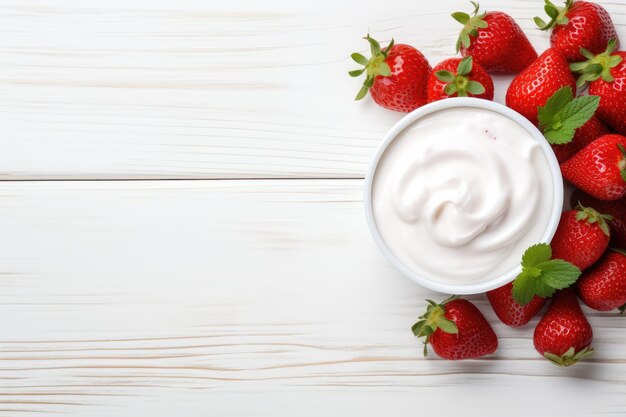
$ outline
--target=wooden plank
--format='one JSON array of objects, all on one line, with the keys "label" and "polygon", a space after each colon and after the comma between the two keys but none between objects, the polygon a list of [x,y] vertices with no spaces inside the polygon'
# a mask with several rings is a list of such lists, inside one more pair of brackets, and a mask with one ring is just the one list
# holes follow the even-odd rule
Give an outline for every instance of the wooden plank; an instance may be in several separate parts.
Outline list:
[{"label": "wooden plank", "polygon": [[621,316],[588,312],[595,331],[596,357],[571,369],[559,369],[539,357],[532,347],[532,326],[521,330],[508,329],[497,321],[483,295],[471,297],[493,324],[501,342],[497,355],[477,361],[453,362],[421,357],[421,347],[408,330],[424,306],[424,297],[443,297],[424,290],[398,274],[379,254],[367,232],[361,208],[361,180],[261,180],[254,181],[6,182],[0,184],[0,318],[0,416],[55,414],[101,416],[170,416],[182,411],[186,416],[217,415],[224,416],[265,415],[277,416],[360,415],[407,415],[439,411],[445,414],[526,416],[539,410],[547,415],[619,415],[626,408],[626,324]]},{"label": "wooden plank", "polygon": [[[366,49],[362,37],[368,32],[383,41],[395,36],[397,41],[417,45],[434,64],[452,55],[459,25],[448,16],[452,11],[470,7],[464,2],[448,0],[427,3],[399,0],[387,1],[383,7],[376,2],[322,0],[314,2],[254,1],[220,2],[151,0],[106,2],[63,0],[52,3],[41,0],[1,0],[0,5],[0,179],[184,178],[343,177],[361,178],[375,146],[401,114],[377,108],[371,101],[352,102],[360,83],[345,74],[354,66],[348,54]],[[548,45],[547,35],[533,28],[532,17],[543,12],[540,0],[483,1],[485,9],[503,8],[517,19],[540,51]],[[620,1],[603,1],[619,28],[622,38],[626,41],[626,4]],[[497,80],[499,101],[504,95],[508,78]]]}]

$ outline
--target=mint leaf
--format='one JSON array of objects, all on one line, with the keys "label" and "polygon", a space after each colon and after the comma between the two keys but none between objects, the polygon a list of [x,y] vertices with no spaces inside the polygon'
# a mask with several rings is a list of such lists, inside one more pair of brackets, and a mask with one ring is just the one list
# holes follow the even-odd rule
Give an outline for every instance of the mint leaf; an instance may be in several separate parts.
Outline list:
[{"label": "mint leaf", "polygon": [[572,141],[575,135],[575,129],[567,128],[563,126],[556,130],[549,130],[549,129],[544,132],[545,137],[550,144],[559,145],[566,144]]},{"label": "mint leaf", "polygon": [[524,305],[528,303],[536,296],[543,298],[551,296],[558,290],[568,287],[575,283],[581,273],[579,269],[570,263],[563,260],[557,259],[551,260],[552,252],[550,245],[546,244],[538,244],[528,248],[522,258],[522,271],[516,278],[513,284],[513,289],[512,293],[514,298],[520,305]]},{"label": "mint leaf", "polygon": [[522,261],[521,262],[523,269],[528,269],[541,263],[550,260],[552,255],[552,250],[549,244],[541,243],[543,244],[537,244],[532,246],[527,249],[522,257]]},{"label": "mint leaf", "polygon": [[574,284],[581,274],[581,271],[577,267],[570,263],[560,259],[555,259],[553,260],[547,261],[536,266],[542,270],[541,279],[546,285],[553,289],[557,290],[566,288]]},{"label": "mint leaf", "polygon": [[539,281],[536,283],[535,288],[535,295],[539,297],[544,298],[552,296],[556,291],[557,290],[551,287],[541,278],[543,278],[542,276],[536,280]]},{"label": "mint leaf", "polygon": [[600,103],[600,96],[585,96],[576,98],[565,106],[558,115],[560,116],[562,123],[570,128],[575,129],[581,127],[588,122],[595,113]]},{"label": "mint leaf", "polygon": [[545,105],[538,108],[538,116],[540,124],[540,128],[542,129],[553,124],[556,116],[567,104],[573,101],[574,95],[571,87],[567,86],[559,89],[548,99]]},{"label": "mint leaf", "polygon": [[514,299],[521,305],[528,304],[532,300],[535,295],[536,291],[536,286],[538,279],[523,272],[517,276],[513,284],[512,293]]},{"label": "mint leaf", "polygon": [[549,143],[554,144],[565,144],[571,142],[575,135],[575,130],[581,127],[592,118],[599,105],[600,99],[598,96],[588,96],[573,98],[571,87],[563,87],[554,94],[547,102],[545,107],[539,109],[540,127]]}]

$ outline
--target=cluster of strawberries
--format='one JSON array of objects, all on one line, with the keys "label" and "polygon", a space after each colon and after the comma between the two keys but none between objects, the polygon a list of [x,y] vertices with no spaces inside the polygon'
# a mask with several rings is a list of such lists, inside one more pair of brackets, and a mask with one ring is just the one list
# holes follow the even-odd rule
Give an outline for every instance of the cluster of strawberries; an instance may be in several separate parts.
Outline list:
[{"label": "cluster of strawberries", "polygon": [[[487,297],[497,316],[510,327],[523,327],[540,311],[550,297],[552,302],[534,331],[534,344],[539,353],[557,365],[568,366],[592,354],[592,329],[579,306],[578,297],[593,310],[626,310],[626,252],[618,248],[626,248],[626,52],[620,51],[618,36],[608,12],[600,5],[585,1],[569,0],[561,8],[546,0],[545,10],[551,21],[534,18],[540,30],[551,31],[551,47],[539,56],[517,23],[507,14],[500,12],[479,13],[479,6],[475,2],[472,14],[457,12],[451,16],[463,25],[457,44],[457,50],[463,58],[447,59],[431,69],[427,60],[416,48],[392,42],[384,50],[378,42],[367,35],[373,58],[356,53],[351,57],[365,68],[349,72],[355,77],[365,73],[366,79],[356,99],[366,97],[368,90],[376,103],[391,110],[409,112],[427,103],[451,97],[472,97],[493,100],[494,84],[490,74],[517,74],[506,93],[506,104],[527,118],[541,130],[557,156],[564,178],[578,188],[572,197],[572,210],[564,212],[551,245],[541,244],[530,247],[522,258],[522,273],[511,283],[488,293]],[[471,302],[454,296],[439,304],[429,300],[427,311],[411,329],[416,336],[425,338],[424,351],[429,343],[438,355],[446,359],[476,358],[496,351],[498,342],[493,329],[481,313]],[[574,96],[586,87],[589,95]]]}]

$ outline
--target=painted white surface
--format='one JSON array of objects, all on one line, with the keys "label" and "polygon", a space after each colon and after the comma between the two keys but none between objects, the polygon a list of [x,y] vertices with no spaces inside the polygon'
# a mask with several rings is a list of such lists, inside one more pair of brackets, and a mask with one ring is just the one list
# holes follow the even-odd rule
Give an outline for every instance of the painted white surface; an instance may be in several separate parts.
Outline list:
[{"label": "painted white surface", "polygon": [[595,329],[596,358],[570,369],[560,369],[540,358],[532,348],[532,325],[522,330],[511,330],[497,321],[483,295],[471,297],[492,322],[501,342],[497,355],[478,361],[453,362],[421,357],[421,347],[409,329],[424,306],[423,297],[442,297],[424,290],[394,271],[374,247],[362,217],[361,180],[279,180],[267,181],[46,182],[0,184],[1,269],[0,314],[3,320],[0,342],[0,409],[95,416],[174,415],[262,415],[275,416],[310,415],[415,415],[419,410],[458,410],[470,415],[529,415],[538,406],[573,415],[624,411],[626,386],[625,320],[614,314],[589,314]]},{"label": "painted white surface", "polygon": [[[532,348],[532,326],[517,332],[498,323],[483,296],[470,297],[489,318],[501,340],[496,356],[477,361],[455,362],[421,358],[421,347],[408,330],[423,307],[423,297],[442,298],[402,278],[379,254],[367,232],[361,205],[362,178],[367,162],[384,133],[402,115],[376,108],[371,102],[352,103],[359,82],[348,79],[349,53],[365,46],[359,38],[368,30],[376,37],[416,44],[434,63],[450,55],[457,29],[448,12],[469,7],[462,1],[423,2],[394,0],[387,2],[184,1],[0,0],[0,179],[0,398],[0,416],[59,414],[71,416],[226,416],[413,415],[430,411],[471,415],[535,415],[578,415],[622,414],[626,409],[626,325],[622,317],[591,312],[597,357],[572,369],[560,370],[538,357]],[[531,29],[531,18],[541,10],[540,0],[496,2],[484,1],[487,9],[503,3],[527,30],[534,44],[545,48],[546,36]],[[625,39],[626,3],[602,2],[612,13]],[[210,178],[265,178],[323,177],[327,179],[241,180],[217,181]],[[203,178],[195,181],[106,181],[148,179]]]},{"label": "painted white surface", "polygon": [[[0,175],[6,179],[33,178],[192,178],[261,177],[362,177],[369,159],[382,136],[402,114],[380,109],[370,101],[352,102],[361,82],[346,75],[355,65],[349,58],[350,52],[365,51],[367,43],[361,39],[368,31],[383,42],[394,36],[398,42],[411,43],[423,51],[433,64],[452,56],[459,26],[449,15],[452,11],[472,8],[465,0],[443,0],[431,2],[394,0],[385,2],[320,0],[315,2],[266,0],[209,1],[139,0],[88,1],[0,0],[0,124],[4,130],[0,138]],[[547,35],[533,28],[532,17],[543,12],[541,0],[481,1],[485,9],[503,7],[516,18],[540,51],[548,45]],[[622,36],[626,39],[626,2],[601,1],[611,12]],[[506,79],[497,81],[499,101],[504,97]]]}]

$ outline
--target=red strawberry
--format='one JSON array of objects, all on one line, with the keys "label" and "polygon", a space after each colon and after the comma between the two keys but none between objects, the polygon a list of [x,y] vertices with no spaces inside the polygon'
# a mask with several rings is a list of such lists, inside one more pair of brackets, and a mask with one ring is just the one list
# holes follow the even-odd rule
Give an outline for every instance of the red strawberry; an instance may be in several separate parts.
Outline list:
[{"label": "red strawberry", "polygon": [[551,21],[547,23],[538,17],[534,19],[540,29],[546,31],[552,29],[551,40],[551,46],[563,53],[570,62],[576,62],[586,59],[580,52],[581,47],[594,54],[598,54],[604,51],[611,39],[617,39],[617,32],[609,14],[601,5],[592,2],[568,0],[563,8],[556,7],[550,0],[546,0],[545,9],[551,17]]},{"label": "red strawberry", "polygon": [[560,89],[567,86],[571,87],[572,91],[576,91],[576,82],[570,71],[568,62],[563,55],[554,49],[548,49],[527,68],[513,80],[507,91],[506,98],[506,105],[520,113],[533,123],[538,125],[538,108],[545,105],[549,98]]},{"label": "red strawberry", "polygon": [[596,139],[604,135],[612,133],[610,129],[597,117],[592,117],[587,123],[575,131],[575,135],[572,141],[568,143],[559,145],[551,145],[559,163],[566,161]]},{"label": "red strawberry", "polygon": [[571,205],[575,206],[580,203],[586,206],[591,207],[602,213],[603,213],[613,216],[613,219],[608,223],[611,231],[611,242],[615,247],[626,248],[626,198],[609,202],[599,200],[586,194],[579,190],[576,190],[571,197]]},{"label": "red strawberry", "polygon": [[548,299],[535,296],[528,304],[524,305],[519,304],[514,298],[512,293],[513,283],[512,282],[499,288],[487,292],[487,297],[494,311],[500,320],[505,324],[512,327],[520,327],[526,325],[537,313],[543,306]]},{"label": "red strawberry", "polygon": [[583,86],[586,82],[590,82],[588,91],[590,95],[599,96],[601,99],[597,115],[606,123],[621,134],[626,135],[626,51],[613,52],[616,47],[616,41],[612,40],[609,44],[606,51],[596,56],[583,48],[580,52],[589,60],[571,65],[572,70],[581,74],[578,80],[578,86]]},{"label": "red strawberry", "polygon": [[439,100],[451,97],[473,97],[492,100],[494,96],[494,86],[492,78],[489,75],[480,65],[473,63],[472,57],[461,58],[453,58],[445,60],[434,67],[432,72],[428,79],[428,84],[427,91],[429,103]]},{"label": "red strawberry", "polygon": [[619,308],[623,313],[626,308],[626,253],[619,251],[610,251],[603,257],[601,261],[592,268],[584,273],[578,281],[577,286],[579,294],[583,301],[591,308],[602,311],[607,311]]},{"label": "red strawberry", "polygon": [[569,288],[556,293],[549,308],[536,327],[533,338],[535,347],[537,351],[552,362],[559,366],[570,366],[582,359],[592,355],[593,350],[590,346],[593,336],[592,329],[581,309],[573,289]]},{"label": "red strawberry", "polygon": [[355,100],[363,99],[369,90],[372,97],[376,103],[387,109],[403,112],[409,112],[425,104],[427,98],[426,87],[427,81],[431,68],[427,60],[421,52],[409,45],[394,44],[394,40],[382,51],[379,43],[368,35],[364,38],[370,43],[372,58],[368,59],[359,53],[352,53],[351,58],[366,68],[350,71],[349,75],[355,78],[366,72],[366,79]]},{"label": "red strawberry", "polygon": [[610,231],[606,220],[611,220],[612,216],[598,213],[595,209],[582,206],[578,206],[576,210],[572,210],[562,213],[558,227],[551,243],[553,258],[564,260],[583,270],[594,264],[603,254],[608,246],[610,238]]},{"label": "red strawberry", "polygon": [[491,326],[478,309],[469,301],[454,296],[439,304],[427,299],[429,304],[426,312],[412,328],[414,335],[418,337],[425,337],[424,345],[424,355],[427,355],[427,344],[431,344],[436,354],[445,359],[455,360],[464,359],[473,359],[496,352],[498,344],[497,338]]},{"label": "red strawberry", "polygon": [[528,67],[537,57],[537,53],[517,23],[507,14],[500,12],[489,12],[478,15],[479,5],[472,1],[474,8],[472,15],[461,12],[452,13],[452,17],[464,26],[457,41],[457,50],[463,57],[472,56],[475,62],[491,73],[517,73]]},{"label": "red strawberry", "polygon": [[614,134],[603,136],[593,142],[561,165],[563,177],[585,192],[601,200],[610,201],[620,199],[626,195],[626,137]]}]

